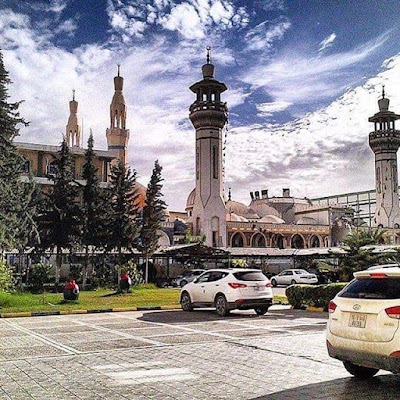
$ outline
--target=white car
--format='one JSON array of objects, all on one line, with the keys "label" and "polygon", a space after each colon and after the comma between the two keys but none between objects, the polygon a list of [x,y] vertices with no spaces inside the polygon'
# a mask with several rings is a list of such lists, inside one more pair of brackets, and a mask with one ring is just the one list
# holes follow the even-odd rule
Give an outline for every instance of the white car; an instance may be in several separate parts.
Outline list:
[{"label": "white car", "polygon": [[283,271],[277,275],[276,275],[271,278],[271,282],[274,287],[278,285],[304,284],[313,284],[318,283],[318,279],[316,275],[310,273],[305,270],[301,269],[289,269]]},{"label": "white car", "polygon": [[329,320],[327,328],[327,344],[329,355],[334,358],[341,360],[348,372],[357,377],[362,378],[372,377],[381,369],[390,371],[394,373],[400,373],[400,266],[382,266],[355,273],[355,279],[348,284],[329,304]]},{"label": "white car", "polygon": [[206,271],[195,280],[185,285],[180,294],[180,300],[181,306],[184,311],[191,311],[195,308],[202,307],[215,307],[216,311],[219,316],[227,316],[232,309],[254,309],[258,315],[262,315],[266,313],[271,305],[273,300],[273,296],[271,284],[269,280],[260,270],[254,269],[243,269],[235,268],[233,269],[214,269]]},{"label": "white car", "polygon": [[205,271],[204,269],[192,269],[194,270],[185,271],[182,275],[178,276],[174,279],[172,283],[174,287],[178,286],[182,287],[184,286],[195,279]]}]

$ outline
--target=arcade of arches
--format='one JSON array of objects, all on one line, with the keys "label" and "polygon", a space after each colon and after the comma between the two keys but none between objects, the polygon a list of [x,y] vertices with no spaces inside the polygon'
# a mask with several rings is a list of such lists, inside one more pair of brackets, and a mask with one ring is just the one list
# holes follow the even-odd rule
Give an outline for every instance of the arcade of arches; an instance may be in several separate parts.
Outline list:
[{"label": "arcade of arches", "polygon": [[237,231],[235,232],[228,232],[228,246],[233,247],[240,247],[263,248],[267,247],[283,249],[287,248],[298,249],[322,247],[328,247],[328,235],[313,233],[295,233],[291,234],[281,233],[247,232]]}]

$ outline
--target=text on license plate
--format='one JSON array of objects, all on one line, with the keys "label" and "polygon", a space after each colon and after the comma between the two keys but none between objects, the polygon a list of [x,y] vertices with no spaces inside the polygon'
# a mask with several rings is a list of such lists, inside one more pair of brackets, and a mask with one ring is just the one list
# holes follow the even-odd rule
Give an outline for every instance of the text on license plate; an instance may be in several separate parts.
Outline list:
[{"label": "text on license plate", "polygon": [[367,316],[366,314],[352,313],[350,316],[349,325],[350,327],[365,328],[366,324]]},{"label": "text on license plate", "polygon": [[258,291],[262,290],[262,286],[254,286],[254,291]]}]

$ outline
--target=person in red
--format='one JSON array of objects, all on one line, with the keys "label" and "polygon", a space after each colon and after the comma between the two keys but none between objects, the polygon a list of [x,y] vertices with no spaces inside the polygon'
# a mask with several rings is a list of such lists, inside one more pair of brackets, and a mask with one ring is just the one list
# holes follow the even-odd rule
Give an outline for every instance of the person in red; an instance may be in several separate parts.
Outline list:
[{"label": "person in red", "polygon": [[78,286],[73,278],[70,278],[70,279],[66,284],[64,288],[64,300],[77,300],[79,296],[79,286]]},{"label": "person in red", "polygon": [[122,272],[120,278],[120,290],[122,293],[125,289],[128,292],[131,288],[131,280],[128,273],[126,272]]}]

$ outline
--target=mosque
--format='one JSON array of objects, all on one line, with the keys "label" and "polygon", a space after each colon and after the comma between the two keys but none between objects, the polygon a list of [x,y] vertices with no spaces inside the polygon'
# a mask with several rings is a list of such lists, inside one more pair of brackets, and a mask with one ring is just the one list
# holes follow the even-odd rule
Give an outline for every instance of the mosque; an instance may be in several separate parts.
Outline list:
[{"label": "mosque", "polygon": [[[159,242],[160,246],[171,246],[182,240],[187,229],[195,236],[204,236],[206,245],[223,248],[284,249],[328,248],[339,245],[343,238],[351,229],[352,225],[367,225],[357,212],[360,205],[358,192],[357,202],[341,201],[342,195],[313,199],[292,197],[289,188],[283,188],[281,196],[270,196],[266,188],[251,192],[249,205],[232,200],[230,191],[225,196],[222,165],[223,159],[222,142],[223,130],[227,122],[228,106],[222,99],[227,86],[215,78],[215,67],[212,63],[208,47],[206,63],[202,67],[202,79],[189,87],[196,97],[189,109],[189,117],[195,129],[195,187],[188,196],[185,211],[177,212],[167,211]],[[375,165],[376,185],[374,193],[374,198],[368,197],[370,214],[372,205],[375,210],[374,217],[369,218],[370,226],[391,228],[395,243],[399,243],[400,231],[400,216],[397,163],[397,151],[400,145],[400,131],[395,130],[395,122],[400,116],[389,110],[389,101],[383,92],[378,104],[380,110],[368,120],[374,124],[374,131],[369,134],[369,144],[375,155]],[[118,158],[126,163],[129,132],[126,126],[127,108],[123,94],[123,79],[118,68],[118,73],[114,80],[115,91],[110,106],[110,126],[106,130],[107,150],[95,150],[95,161],[102,186],[108,186],[110,167]],[[54,161],[58,146],[17,142],[17,147],[26,160],[25,175],[32,174],[39,184],[51,185],[48,176],[54,173]],[[77,115],[78,105],[74,93],[70,105],[70,115],[67,123],[65,136],[75,160],[74,172],[76,180],[81,180],[85,152],[81,144],[81,130]],[[146,189],[138,182],[136,186],[141,204],[145,204]]]}]

